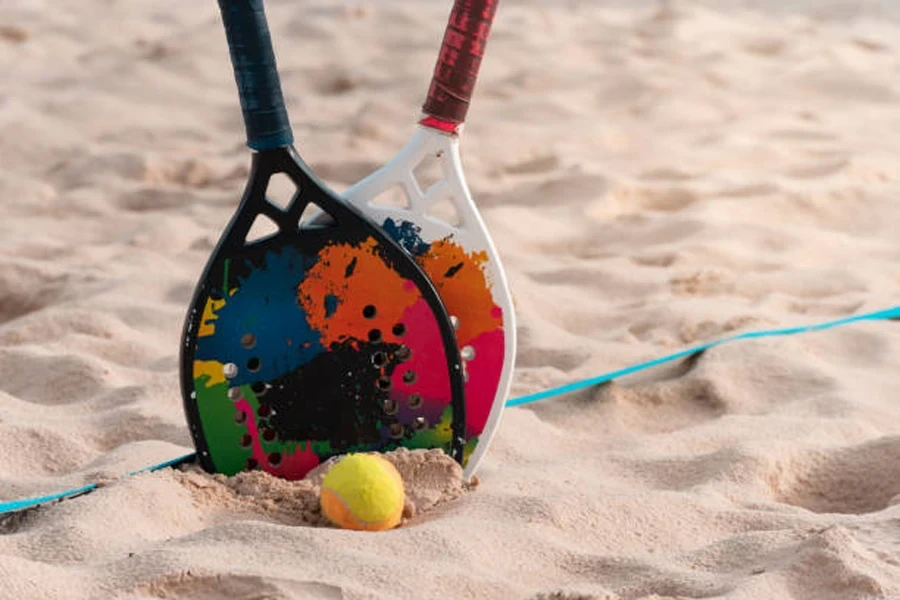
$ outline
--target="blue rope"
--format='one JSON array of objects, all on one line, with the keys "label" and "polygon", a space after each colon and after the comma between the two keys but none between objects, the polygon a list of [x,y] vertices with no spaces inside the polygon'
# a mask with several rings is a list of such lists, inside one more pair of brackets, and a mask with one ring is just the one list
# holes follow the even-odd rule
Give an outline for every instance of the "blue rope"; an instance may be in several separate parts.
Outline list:
[{"label": "blue rope", "polygon": [[[507,408],[525,405],[549,398],[566,394],[597,385],[669,362],[694,355],[716,346],[740,340],[792,335],[825,330],[862,321],[876,321],[900,319],[900,306],[892,308],[806,326],[753,331],[739,334],[696,346],[665,356],[591,378],[574,382],[539,392],[510,399],[505,403]],[[99,484],[95,483],[54,494],[4,502],[0,502],[0,515],[15,512],[49,502],[70,498],[88,493],[98,488]],[[127,474],[123,478],[143,472],[153,471],[193,461],[196,455],[192,453]]]},{"label": "blue rope", "polygon": [[[0,515],[17,511],[54,501],[71,498],[88,493],[101,486],[96,483],[91,484],[54,494],[4,502],[0,503]],[[192,461],[196,453],[192,453],[151,466],[124,475],[119,479],[123,479],[139,473],[159,470],[164,468],[181,464]]]},{"label": "blue rope", "polygon": [[900,306],[892,308],[806,326],[753,331],[739,334],[703,344],[665,356],[591,378],[578,381],[532,394],[510,399],[506,404],[506,408],[518,406],[569,393],[611,381],[615,379],[669,362],[694,355],[716,346],[739,340],[792,335],[829,329],[861,321],[871,321],[900,319]]}]

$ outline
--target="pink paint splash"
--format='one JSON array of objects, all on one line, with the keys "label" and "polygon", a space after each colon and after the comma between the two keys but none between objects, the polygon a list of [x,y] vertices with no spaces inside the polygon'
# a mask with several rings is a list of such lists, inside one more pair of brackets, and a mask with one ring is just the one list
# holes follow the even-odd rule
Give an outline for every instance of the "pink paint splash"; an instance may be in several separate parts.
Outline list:
[{"label": "pink paint splash", "polygon": [[[411,359],[398,365],[391,377],[392,390],[400,397],[407,398],[413,393],[419,393],[424,399],[423,411],[440,414],[449,402],[452,396],[446,358],[440,330],[428,304],[423,298],[404,311],[403,321],[406,326],[406,332],[401,338],[391,334],[388,341],[406,345],[412,352]],[[415,373],[415,381],[411,383],[404,382],[403,376],[409,371]]]},{"label": "pink paint splash", "polygon": [[[416,323],[415,327],[410,326],[405,336],[389,341],[405,343],[412,351],[412,359],[398,366],[392,375],[392,399],[405,403],[411,393],[418,393],[424,398],[424,406],[418,411],[430,420],[438,418],[450,400],[452,395],[440,333],[437,324],[430,316],[430,310],[425,300],[420,300],[404,312],[404,322],[409,324]],[[475,357],[466,363],[469,377],[465,387],[466,437],[470,438],[481,435],[491,414],[503,366],[505,339],[503,329],[499,327],[493,330],[482,333],[464,344],[474,349]],[[410,385],[403,381],[403,374],[411,370],[416,374],[416,381]]]},{"label": "pink paint splash", "polygon": [[471,438],[482,433],[490,415],[495,399],[503,364],[505,339],[502,327],[483,333],[467,343],[475,352],[475,357],[466,364],[469,377],[466,386],[466,437]]}]

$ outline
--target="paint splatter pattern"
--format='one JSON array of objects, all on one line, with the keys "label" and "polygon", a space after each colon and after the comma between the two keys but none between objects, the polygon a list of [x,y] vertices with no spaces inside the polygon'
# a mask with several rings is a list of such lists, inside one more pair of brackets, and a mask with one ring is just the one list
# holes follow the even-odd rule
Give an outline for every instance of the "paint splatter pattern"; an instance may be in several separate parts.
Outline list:
[{"label": "paint splatter pattern", "polygon": [[[299,479],[327,457],[350,451],[389,450],[399,446],[450,449],[453,417],[451,384],[439,326],[433,312],[413,282],[406,280],[385,262],[373,237],[356,242],[344,241],[325,244],[314,254],[304,254],[298,247],[261,243],[235,258],[222,262],[223,293],[210,293],[203,306],[192,363],[195,400],[208,449],[218,471],[229,475],[247,468],[260,468],[287,479]],[[431,268],[445,268],[435,257]]]},{"label": "paint splatter pattern", "polygon": [[487,423],[499,384],[502,370],[505,344],[502,309],[495,303],[486,280],[484,264],[488,259],[486,252],[468,252],[450,236],[429,243],[423,240],[420,227],[411,222],[387,218],[383,223],[383,229],[411,254],[432,282],[451,314],[458,319],[457,338],[468,374],[465,386],[466,410],[466,441],[464,465],[476,445]]}]

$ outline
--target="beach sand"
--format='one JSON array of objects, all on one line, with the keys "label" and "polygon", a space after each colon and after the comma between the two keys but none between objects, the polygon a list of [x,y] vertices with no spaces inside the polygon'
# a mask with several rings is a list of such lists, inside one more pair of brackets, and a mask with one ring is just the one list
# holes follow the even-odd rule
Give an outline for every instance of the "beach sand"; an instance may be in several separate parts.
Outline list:
[{"label": "beach sand", "polygon": [[[814,334],[738,342],[601,387],[508,410],[472,486],[440,455],[400,453],[415,509],[400,529],[371,535],[326,527],[315,505],[315,482],[291,484],[256,475],[227,478],[167,470],[109,484],[86,496],[0,520],[0,599],[185,598],[189,599],[382,598],[845,600],[900,598],[900,324],[874,321]],[[602,3],[502,0],[461,145],[468,181],[504,261],[517,305],[519,345],[512,395],[543,390],[744,330],[806,324],[896,305],[900,294],[900,25],[888,17],[888,3],[808,2],[755,11],[753,2]],[[5,0],[0,17],[0,501],[48,493],[126,473],[192,451],[178,388],[178,341],[193,285],[240,196],[250,162],[223,30],[215,1]],[[394,155],[411,133],[431,75],[450,1],[345,2],[269,0],[268,13],[299,152],[324,180],[340,191]]]}]

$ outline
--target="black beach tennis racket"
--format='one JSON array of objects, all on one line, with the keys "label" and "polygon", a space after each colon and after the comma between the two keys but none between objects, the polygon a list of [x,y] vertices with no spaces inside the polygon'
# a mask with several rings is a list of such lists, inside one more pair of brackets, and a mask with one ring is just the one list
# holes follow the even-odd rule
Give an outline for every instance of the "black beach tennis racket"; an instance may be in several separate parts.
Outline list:
[{"label": "black beach tennis racket", "polygon": [[[461,359],[450,317],[430,280],[412,257],[376,224],[320,181],[295,151],[262,0],[219,0],[253,165],[240,204],[210,258],[195,291],[185,323],[181,359],[181,380],[186,413],[201,465],[208,471],[229,474],[255,467],[294,480],[330,456],[355,451],[385,451],[401,446],[412,448],[440,448],[461,463],[465,436],[464,387]],[[271,176],[283,172],[297,188],[285,210],[265,198]],[[260,214],[277,224],[277,233],[248,242],[250,227]],[[330,217],[325,224],[300,223],[301,215],[312,204]]]}]

